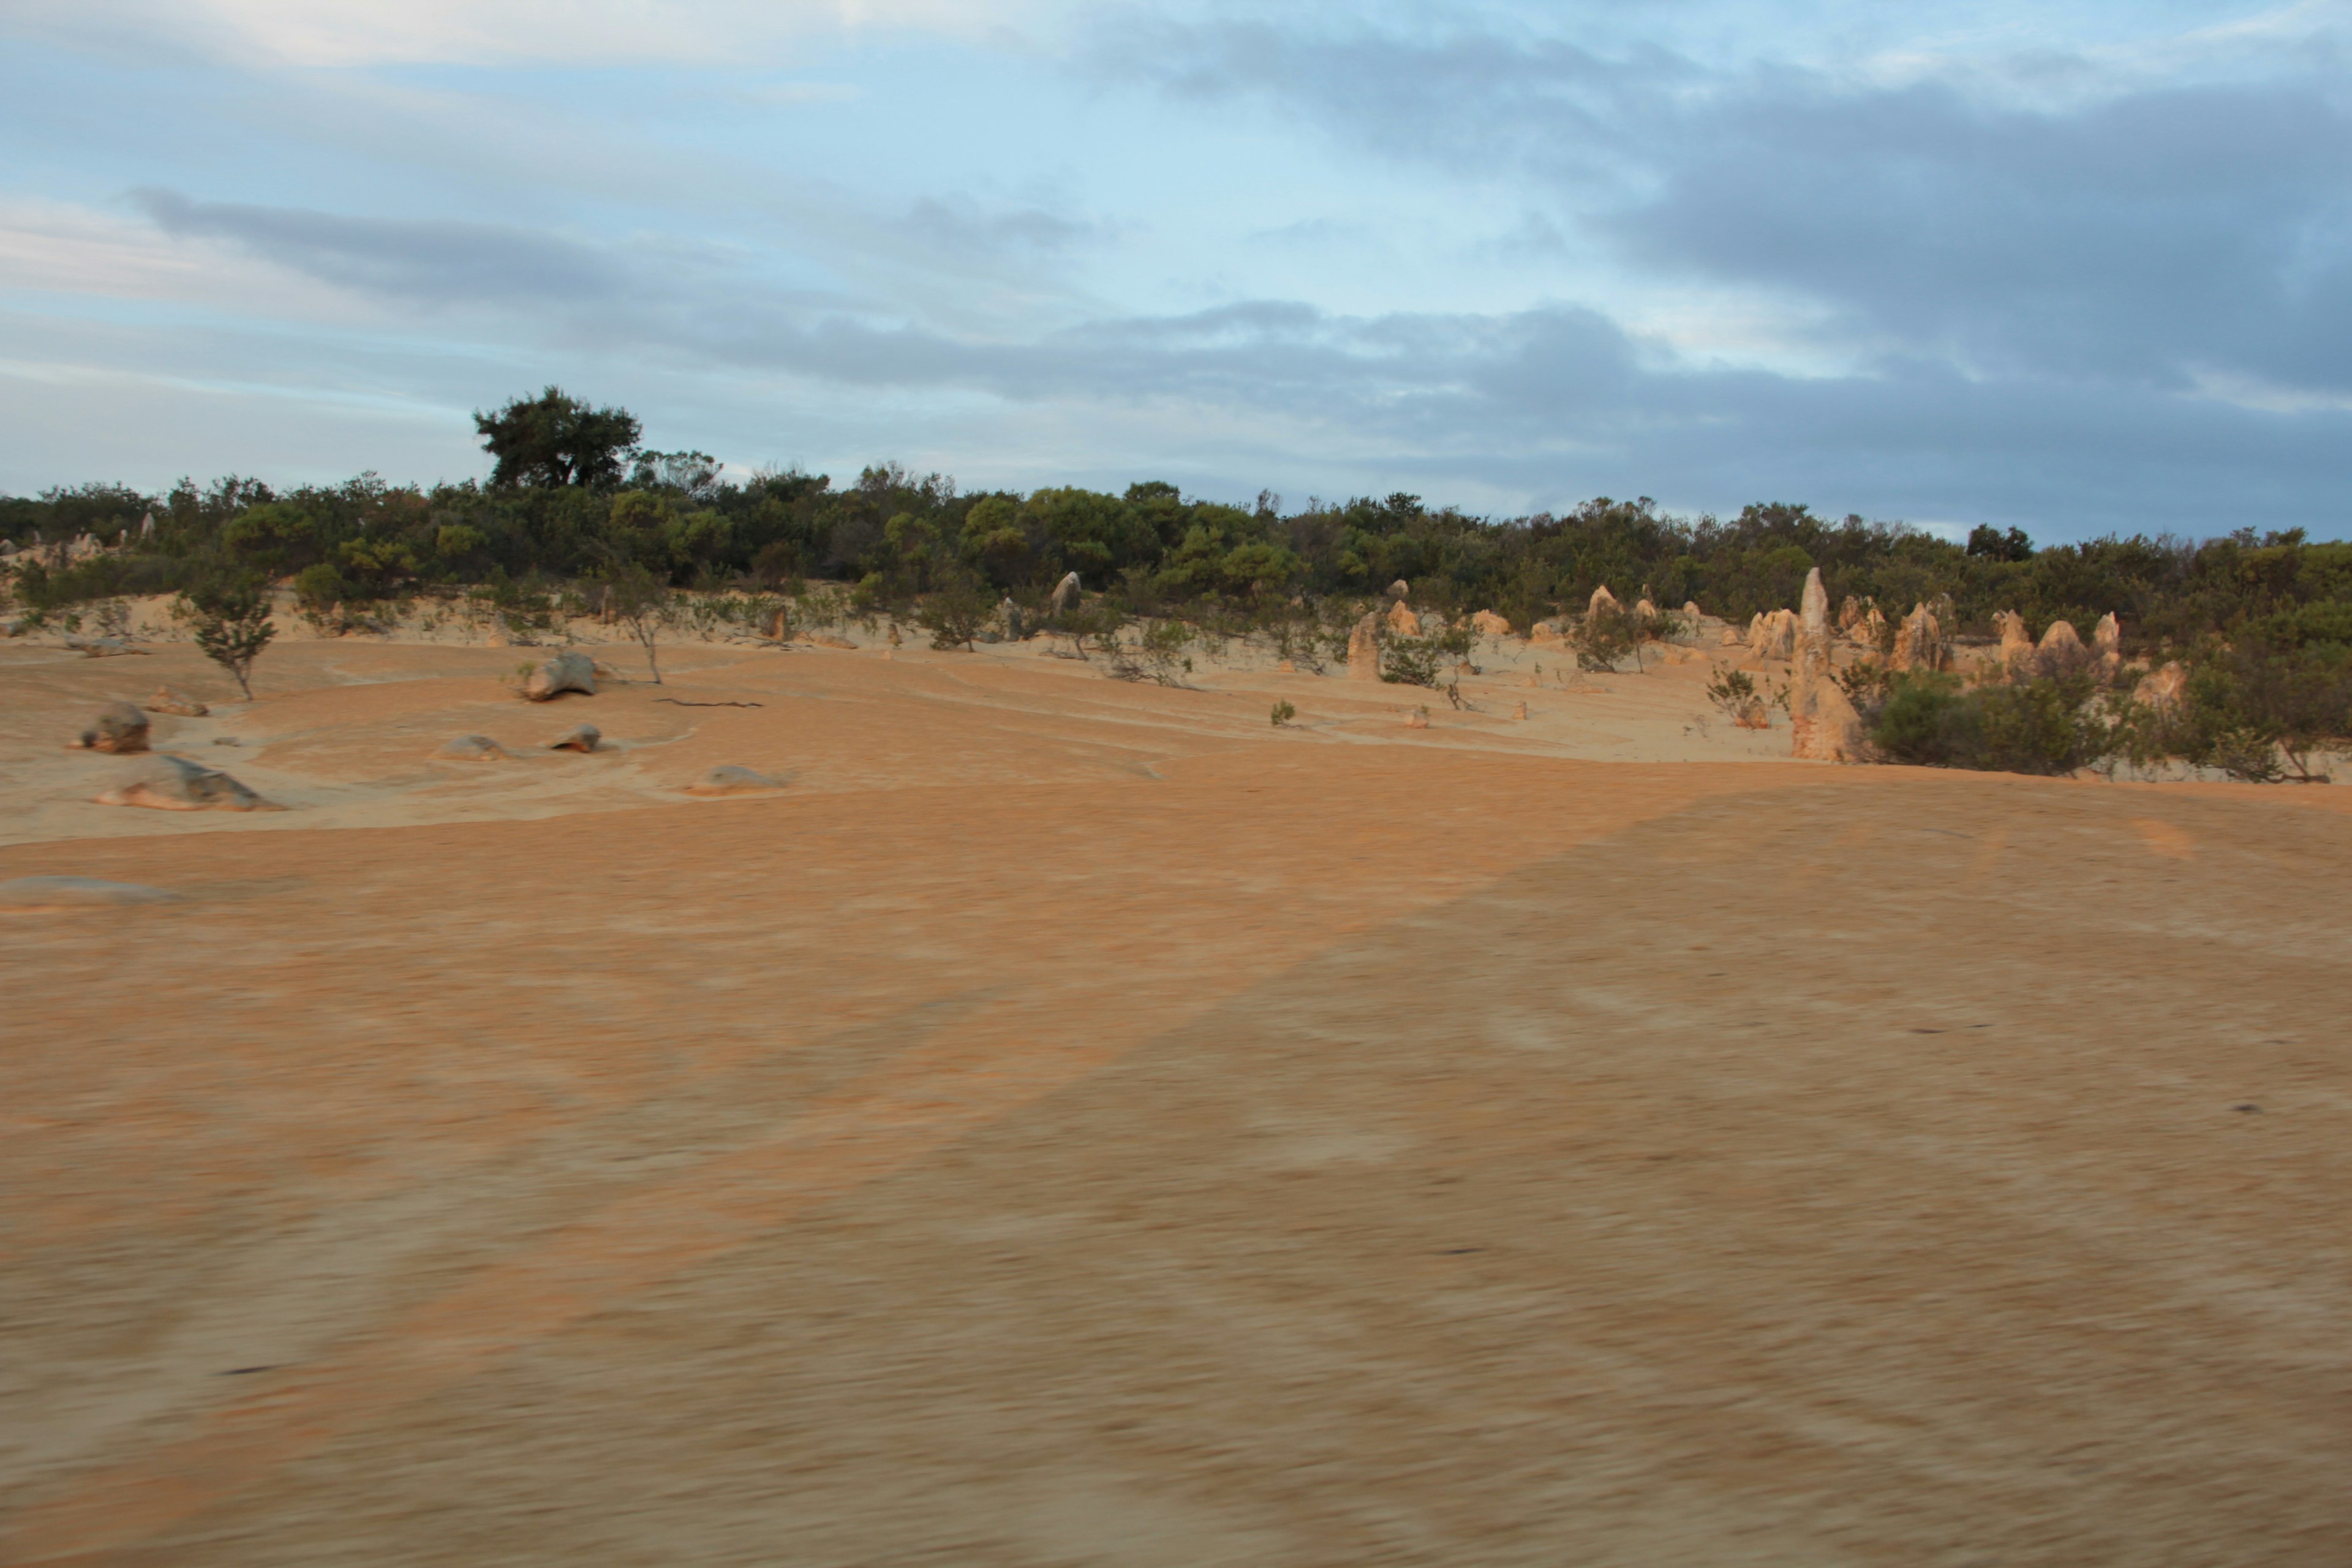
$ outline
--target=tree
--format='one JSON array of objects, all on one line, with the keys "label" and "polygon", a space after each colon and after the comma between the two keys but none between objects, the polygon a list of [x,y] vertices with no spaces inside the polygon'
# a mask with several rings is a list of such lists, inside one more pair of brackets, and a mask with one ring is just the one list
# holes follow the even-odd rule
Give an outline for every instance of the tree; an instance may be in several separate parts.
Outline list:
[{"label": "tree", "polygon": [[663,684],[657,664],[656,643],[661,627],[668,621],[671,597],[667,582],[636,563],[615,563],[602,575],[604,610],[646,648],[653,684]]},{"label": "tree", "polygon": [[594,408],[550,384],[537,399],[516,398],[494,414],[473,415],[485,448],[497,461],[490,482],[497,487],[520,486],[610,488],[622,480],[625,460],[635,451],[641,430],[640,421],[619,407]]},{"label": "tree", "polygon": [[195,643],[205,655],[233,676],[248,701],[252,696],[248,677],[253,664],[275,636],[267,594],[249,578],[199,586],[181,595],[177,612],[190,625]]}]

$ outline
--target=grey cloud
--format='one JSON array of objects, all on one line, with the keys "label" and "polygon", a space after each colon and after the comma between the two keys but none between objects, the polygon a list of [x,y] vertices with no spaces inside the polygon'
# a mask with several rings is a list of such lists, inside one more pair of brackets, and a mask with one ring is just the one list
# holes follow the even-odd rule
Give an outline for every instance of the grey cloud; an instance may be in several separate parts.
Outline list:
[{"label": "grey cloud", "polygon": [[605,251],[527,228],[455,221],[355,217],[303,209],[195,202],[168,190],[144,189],[132,194],[132,200],[159,228],[171,235],[229,240],[256,255],[335,285],[410,300],[437,303],[520,303],[550,298],[576,302],[609,298],[622,291],[625,277]]},{"label": "grey cloud", "polygon": [[1563,233],[1583,236],[1646,272],[1778,291],[1827,309],[1826,346],[1944,358],[1972,372],[2182,387],[2212,372],[2330,395],[2352,386],[2352,80],[2330,48],[2286,49],[2225,83],[2154,88],[2107,79],[2084,60],[2038,63],[2070,81],[2068,107],[2033,110],[1954,79],[1873,88],[1783,68],[1714,73],[1655,49],[1609,59],[1540,36],[1297,30],[1259,23],[1176,27],[1154,22],[1106,35],[1091,61],[1192,99],[1252,97],[1372,152],[1472,176],[1519,180]]}]

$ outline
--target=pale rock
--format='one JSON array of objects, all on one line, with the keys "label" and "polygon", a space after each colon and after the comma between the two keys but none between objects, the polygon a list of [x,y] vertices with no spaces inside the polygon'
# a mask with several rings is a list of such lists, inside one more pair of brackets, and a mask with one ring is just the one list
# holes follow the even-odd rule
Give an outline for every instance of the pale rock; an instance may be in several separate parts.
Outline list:
[{"label": "pale rock", "polygon": [[782,782],[746,767],[730,764],[716,766],[709,770],[693,784],[687,786],[687,793],[699,796],[716,796],[777,790],[784,787]]},{"label": "pale rock", "polygon": [[1751,626],[1749,647],[1752,656],[1761,659],[1790,659],[1795,656],[1799,624],[1797,615],[1786,609],[1780,609],[1759,615]]},{"label": "pale rock", "polygon": [[2102,655],[2120,655],[2121,640],[2120,626],[2116,616],[2111,611],[2101,617],[2095,629],[2093,647]]},{"label": "pale rock", "polygon": [[1493,637],[1500,637],[1509,635],[1511,629],[1509,621],[1498,614],[1489,610],[1482,610],[1472,616],[1473,626],[1479,634]]},{"label": "pale rock", "polygon": [[1526,721],[1528,717],[1528,710],[1527,703],[1522,700],[1516,703],[1513,714],[1514,721]]},{"label": "pale rock", "polygon": [[1347,679],[1353,680],[1376,681],[1379,678],[1379,641],[1381,620],[1378,611],[1367,611],[1351,630],[1347,660]]},{"label": "pale rock", "polygon": [[2178,710],[2185,693],[2187,672],[2179,662],[2169,662],[2145,676],[2137,682],[2133,694],[2135,700],[2160,713],[2169,713]]},{"label": "pale rock", "polygon": [[549,744],[549,749],[590,752],[598,751],[601,741],[601,731],[593,724],[583,723],[575,726]]},{"label": "pale rock", "polygon": [[1049,597],[1050,613],[1056,615],[1061,614],[1074,596],[1081,592],[1079,574],[1073,571],[1066,574],[1055,585]]},{"label": "pale rock", "polygon": [[1940,623],[1932,609],[1923,603],[1916,603],[1914,611],[1906,616],[1898,627],[1890,661],[1892,669],[1902,671],[1942,669],[1948,660],[1948,649]]},{"label": "pale rock", "polygon": [[2032,662],[2037,646],[2026,631],[2021,616],[2012,611],[2004,611],[1994,616],[1994,623],[2000,634],[1999,660],[2004,668],[2011,668]]},{"label": "pale rock", "polygon": [[1791,757],[1846,763],[1867,761],[1867,742],[1861,720],[1843,689],[1828,677],[1818,677],[1802,683],[1790,705],[1792,726]]},{"label": "pale rock", "polygon": [[1418,729],[1428,729],[1429,720],[1426,710],[1416,708],[1408,717],[1406,722],[1408,728]]},{"label": "pale rock", "polygon": [[229,775],[166,753],[152,755],[112,787],[96,797],[99,804],[173,810],[236,810],[278,809]]},{"label": "pale rock", "polygon": [[1401,578],[1392,582],[1386,592],[1390,597],[1399,599],[1409,597],[1410,590],[1407,581]]},{"label": "pale rock", "polygon": [[1595,589],[1588,603],[1587,615],[1588,618],[1604,615],[1615,615],[1622,613],[1622,606],[1605,584]]},{"label": "pale rock", "polygon": [[1637,600],[1633,612],[1635,617],[1644,625],[1655,619],[1659,613],[1654,604],[1645,596]]},{"label": "pale rock", "polygon": [[149,749],[150,723],[146,714],[131,703],[119,701],[109,703],[98,715],[90,728],[82,731],[74,747],[114,755],[143,752]]},{"label": "pale rock", "polygon": [[529,677],[523,688],[523,697],[533,701],[551,700],[564,692],[574,691],[588,695],[596,694],[594,662],[585,654],[568,651],[558,654],[539,665]]},{"label": "pale rock", "polygon": [[1406,637],[1419,637],[1421,633],[1421,618],[1400,598],[1392,604],[1385,618],[1389,630],[1397,635]]}]

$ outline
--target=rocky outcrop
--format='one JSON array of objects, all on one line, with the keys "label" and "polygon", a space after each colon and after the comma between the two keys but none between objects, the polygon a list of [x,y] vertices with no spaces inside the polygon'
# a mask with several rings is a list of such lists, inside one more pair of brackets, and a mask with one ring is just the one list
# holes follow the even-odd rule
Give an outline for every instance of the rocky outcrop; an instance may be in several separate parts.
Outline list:
[{"label": "rocky outcrop", "polygon": [[1079,574],[1074,571],[1065,574],[1055,586],[1048,599],[1049,614],[1060,615],[1081,591]]},{"label": "rocky outcrop", "polygon": [[1796,655],[1799,622],[1795,614],[1785,609],[1759,614],[1751,622],[1748,641],[1750,655],[1760,659],[1790,659]]},{"label": "rocky outcrop", "polygon": [[2102,616],[2095,628],[2094,647],[2103,678],[2111,680],[2120,675],[2122,665],[2120,624],[2116,615],[2111,612]]},{"label": "rocky outcrop", "polygon": [[1587,617],[1596,617],[1605,615],[1622,614],[1622,606],[1605,584],[1595,589],[1588,603]]},{"label": "rocky outcrop", "polygon": [[239,810],[277,809],[230,775],[169,754],[155,754],[96,798],[100,804],[174,810]]},{"label": "rocky outcrop", "polygon": [[1420,616],[1401,598],[1391,605],[1385,618],[1388,628],[1396,635],[1406,637],[1420,637],[1422,628]]},{"label": "rocky outcrop", "polygon": [[736,765],[720,765],[709,769],[694,784],[687,786],[686,793],[700,796],[717,796],[778,790],[784,787],[782,782],[749,768]]},{"label": "rocky outcrop", "polygon": [[1810,675],[1825,674],[1831,667],[1831,627],[1828,598],[1819,568],[1810,568],[1801,598],[1795,651],[1801,670]]},{"label": "rocky outcrop", "polygon": [[1482,610],[1472,616],[1473,628],[1481,635],[1492,637],[1501,637],[1510,634],[1511,628],[1509,621],[1500,615],[1489,610]]},{"label": "rocky outcrop", "polygon": [[532,701],[548,701],[568,691],[594,696],[596,690],[593,661],[584,653],[567,651],[554,656],[540,664],[527,679],[522,695]]},{"label": "rocky outcrop", "polygon": [[2185,691],[2187,671],[2179,662],[2169,662],[2145,676],[2137,682],[2133,694],[2135,700],[2160,713],[2172,713],[2179,709]]},{"label": "rocky outcrop", "polygon": [[593,724],[583,723],[572,727],[549,744],[549,749],[572,751],[582,752],[593,752],[598,750],[601,741],[601,731]]},{"label": "rocky outcrop", "polygon": [[2078,670],[2092,660],[2070,621],[2055,620],[2047,627],[2036,649],[2035,667],[2043,675],[2061,675]]},{"label": "rocky outcrop", "polygon": [[149,750],[150,722],[145,712],[131,703],[118,701],[108,704],[75,742],[76,748],[113,754],[141,753]]},{"label": "rocky outcrop", "polygon": [[1791,756],[1797,758],[1848,763],[1868,760],[1867,736],[1856,710],[1835,680],[1823,675],[1804,682],[1793,695],[1790,706],[1792,731]]},{"label": "rocky outcrop", "polygon": [[200,700],[166,688],[159,688],[144,705],[148,711],[184,717],[204,717],[209,712],[208,706]]},{"label": "rocky outcrop", "polygon": [[1998,658],[2004,668],[2012,669],[2031,665],[2037,649],[2033,639],[2027,634],[2021,616],[2011,610],[1996,614],[1993,619],[2000,639]]},{"label": "rocky outcrop", "polygon": [[1379,677],[1379,644],[1381,618],[1378,611],[1368,611],[1357,623],[1350,634],[1347,661],[1347,679],[1353,680],[1377,680]]},{"label": "rocky outcrop", "polygon": [[1904,618],[1896,632],[1890,664],[1893,669],[1903,671],[1943,669],[1948,662],[1948,647],[1944,630],[1935,613],[1926,604],[1915,604],[1914,611]]}]

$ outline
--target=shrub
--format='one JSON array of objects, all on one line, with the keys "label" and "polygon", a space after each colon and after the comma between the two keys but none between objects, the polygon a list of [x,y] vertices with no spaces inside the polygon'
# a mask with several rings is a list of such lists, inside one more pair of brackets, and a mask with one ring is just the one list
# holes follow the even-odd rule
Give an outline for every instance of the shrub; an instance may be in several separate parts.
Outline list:
[{"label": "shrub", "polygon": [[198,647],[236,679],[247,700],[252,699],[249,677],[252,666],[275,636],[268,596],[257,583],[247,577],[205,584],[183,594],[174,610],[188,625]]},{"label": "shrub", "polygon": [[1709,700],[1738,726],[1749,729],[1763,729],[1769,726],[1769,715],[1765,702],[1750,675],[1736,668],[1720,668],[1704,689]]},{"label": "shrub", "polygon": [[1274,727],[1284,727],[1296,718],[1297,710],[1294,705],[1286,700],[1280,700],[1273,704],[1271,710],[1271,722]]},{"label": "shrub", "polygon": [[979,632],[992,612],[984,596],[967,580],[958,579],[929,597],[916,614],[917,624],[932,634],[932,647],[946,650],[961,646],[968,651],[973,650]]}]

